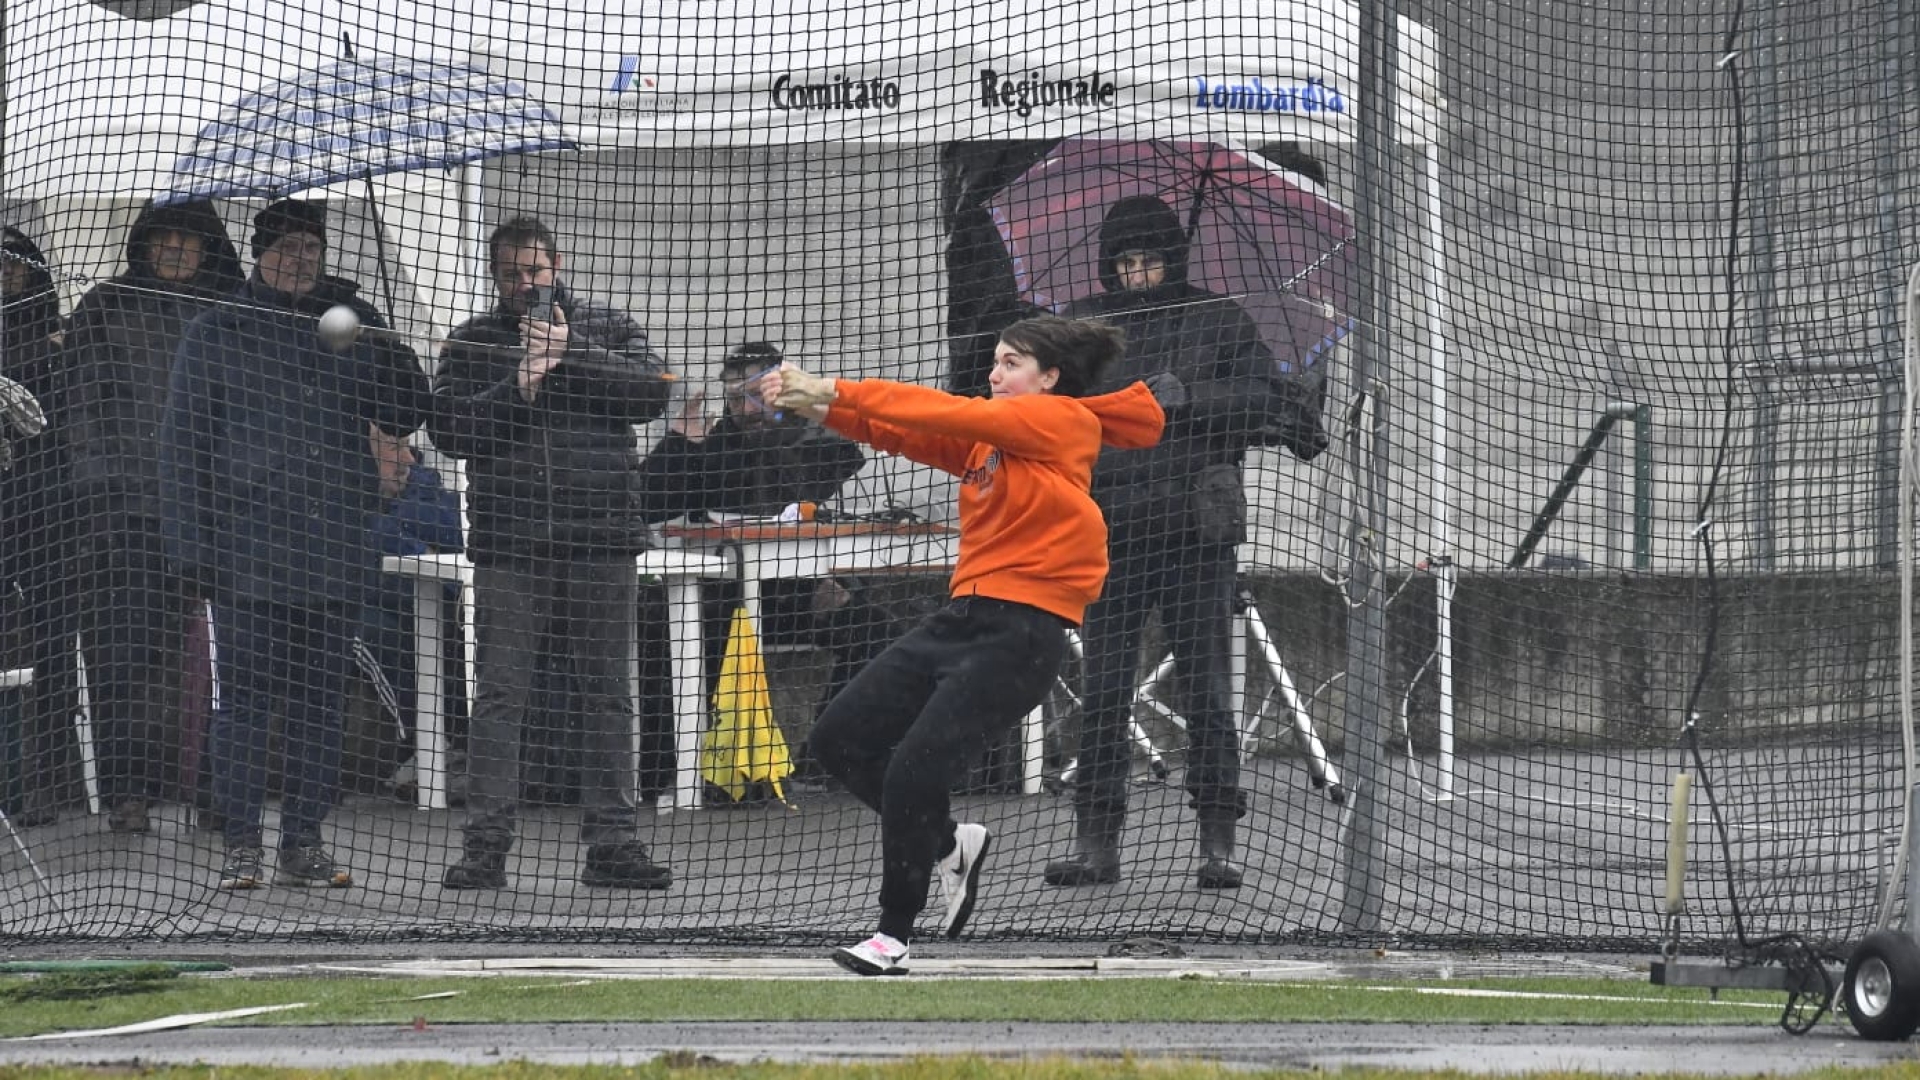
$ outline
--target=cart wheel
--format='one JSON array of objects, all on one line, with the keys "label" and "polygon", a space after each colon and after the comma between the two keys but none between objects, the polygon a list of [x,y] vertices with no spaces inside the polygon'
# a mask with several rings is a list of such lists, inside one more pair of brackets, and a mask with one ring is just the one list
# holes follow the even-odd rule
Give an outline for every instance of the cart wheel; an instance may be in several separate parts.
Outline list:
[{"label": "cart wheel", "polygon": [[1845,968],[1843,986],[1844,1003],[1852,1026],[1862,1038],[1877,1041],[1896,1041],[1908,1039],[1920,1025],[1920,944],[1903,932],[1883,929],[1870,934],[1855,947]]}]

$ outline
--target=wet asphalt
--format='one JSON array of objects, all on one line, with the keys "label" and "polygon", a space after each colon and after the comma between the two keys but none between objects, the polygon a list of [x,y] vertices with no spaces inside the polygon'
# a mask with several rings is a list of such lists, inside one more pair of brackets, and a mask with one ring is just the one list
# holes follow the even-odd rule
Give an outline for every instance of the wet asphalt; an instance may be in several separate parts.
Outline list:
[{"label": "wet asphalt", "polygon": [[660,1058],[817,1063],[873,1062],[922,1055],[977,1054],[1009,1060],[1064,1056],[1095,1060],[1119,1058],[1204,1060],[1251,1068],[1328,1069],[1358,1066],[1495,1074],[1577,1070],[1625,1076],[1669,1072],[1725,1076],[1786,1075],[1835,1066],[1873,1066],[1915,1061],[1911,1044],[1870,1043],[1834,1028],[1796,1037],[1760,1021],[1748,1028],[1392,1025],[1365,1024],[913,1023],[781,1023],[695,1023],[460,1025],[393,1027],[210,1028],[105,1039],[64,1039],[0,1044],[0,1064],[59,1063],[75,1065],[190,1064],[340,1068],[406,1061],[477,1065],[519,1060],[548,1065],[638,1065]]}]

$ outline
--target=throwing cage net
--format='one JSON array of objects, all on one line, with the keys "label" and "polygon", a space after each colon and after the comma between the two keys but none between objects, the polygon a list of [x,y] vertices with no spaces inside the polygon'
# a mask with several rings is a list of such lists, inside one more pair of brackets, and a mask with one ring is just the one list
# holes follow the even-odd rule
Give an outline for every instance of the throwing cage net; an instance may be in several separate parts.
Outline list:
[{"label": "throwing cage net", "polygon": [[[1920,20],[1908,4],[1707,3],[1655,15],[1633,5],[1236,3],[499,5],[23,0],[0,11],[5,417],[0,933],[16,941],[421,940],[814,943],[872,929],[886,857],[942,858],[946,811],[991,833],[967,935],[1028,941],[1161,939],[1637,950],[1787,936],[1829,951],[1888,920],[1907,789],[1901,464]],[[1121,327],[1128,351],[1096,392],[1146,379],[1167,419],[1159,449],[1104,455],[1090,481],[1109,530],[1110,575],[1093,607],[1062,585],[1061,635],[1009,656],[946,639],[867,679],[895,641],[929,641],[970,550],[962,506],[990,498],[1004,455],[1049,462],[1057,432],[999,438],[936,424],[919,442],[765,398],[769,368],[941,389],[970,417],[1005,415],[1001,335],[1049,313]],[[1033,582],[1085,561],[1030,519],[1008,541]],[[952,692],[972,728],[888,754],[931,695]],[[1674,836],[1693,841],[1682,905],[1667,893]],[[826,749],[811,735],[838,697],[851,738]],[[919,933],[937,938],[947,910],[937,866]],[[1674,774],[1693,778],[1691,826],[1672,830]],[[897,847],[862,796],[892,803]]]}]

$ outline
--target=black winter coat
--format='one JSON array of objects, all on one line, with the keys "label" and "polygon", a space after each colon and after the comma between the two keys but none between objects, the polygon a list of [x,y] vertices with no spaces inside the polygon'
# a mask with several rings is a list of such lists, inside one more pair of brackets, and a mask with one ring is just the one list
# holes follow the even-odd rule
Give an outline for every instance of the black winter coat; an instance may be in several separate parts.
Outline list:
[{"label": "black winter coat", "polygon": [[343,354],[320,345],[316,317],[335,303],[354,307],[363,325],[378,330],[386,324],[349,281],[329,277],[297,301],[254,278],[228,303],[211,308],[189,324],[176,358],[160,443],[163,527],[169,553],[187,576],[218,596],[313,606],[328,602],[364,603],[379,580],[379,555],[368,528],[369,517],[385,508],[369,438],[370,423],[392,436],[418,429],[428,404],[428,382],[413,351],[390,334],[365,333]]},{"label": "black winter coat", "polygon": [[518,393],[516,372],[525,355],[518,316],[502,307],[461,324],[445,345],[436,377],[429,428],[436,448],[468,463],[469,554],[479,564],[513,561],[629,557],[647,549],[634,425],[657,419],[666,409],[672,381],[663,360],[651,347],[644,331],[626,314],[577,297],[561,285],[555,299],[567,317],[570,341],[564,359],[545,376],[531,404]]},{"label": "black winter coat", "polygon": [[[1189,243],[1180,216],[1157,197],[1138,196],[1120,199],[1108,209],[1099,234],[1102,292],[1070,306],[1069,316],[1093,318],[1124,331],[1124,357],[1105,372],[1095,392],[1115,391],[1137,380],[1150,382],[1166,411],[1166,425],[1160,443],[1141,451],[1104,448],[1094,470],[1092,493],[1112,524],[1139,521],[1179,529],[1195,525],[1195,497],[1203,485],[1211,495],[1238,499],[1244,517],[1239,468],[1246,449],[1271,420],[1273,359],[1252,319],[1238,303],[1188,283]],[[1129,251],[1159,253],[1164,260],[1164,281],[1151,289],[1127,290],[1117,273],[1116,258]],[[1170,400],[1162,384],[1168,374],[1178,381],[1177,400]]]},{"label": "black winter coat", "polygon": [[1236,303],[1180,281],[1147,290],[1103,293],[1073,306],[1070,315],[1095,318],[1119,328],[1127,335],[1123,358],[1104,373],[1095,392],[1109,392],[1165,372],[1177,377],[1185,401],[1166,408],[1166,427],[1158,445],[1140,450],[1103,449],[1094,472],[1092,494],[1111,520],[1179,513],[1177,505],[1203,471],[1215,466],[1236,467],[1269,418],[1273,361],[1249,315]]},{"label": "black winter coat", "polygon": [[[63,411],[59,372],[61,337],[57,292],[40,248],[17,229],[5,228],[0,235],[8,259],[28,267],[26,287],[19,292],[0,295],[0,372],[32,393],[47,416],[48,426],[36,436],[22,437],[8,427],[0,436],[7,439],[12,462],[0,476],[0,589],[7,591],[0,610],[11,611],[16,587],[33,597],[36,609],[55,592],[53,582],[69,539],[67,526],[72,519],[59,452],[59,435]],[[47,613],[38,610],[28,618],[43,620]]]},{"label": "black winter coat", "polygon": [[[127,235],[127,272],[95,287],[84,296],[70,317],[62,366],[65,384],[62,438],[82,528],[113,533],[128,529],[157,529],[161,514],[159,457],[154,450],[164,418],[173,359],[188,323],[215,303],[228,299],[244,284],[238,256],[211,204],[203,202],[143,210]],[[148,250],[151,237],[161,229],[201,235],[204,249],[198,273],[190,282],[172,283],[156,275]]]},{"label": "black winter coat", "polygon": [[665,435],[648,455],[642,469],[642,493],[650,521],[713,511],[744,514],[773,514],[798,501],[825,502],[836,498],[843,484],[863,468],[867,456],[857,443],[798,418],[752,426],[742,425],[729,416],[721,418],[703,441],[697,443],[675,432]]}]

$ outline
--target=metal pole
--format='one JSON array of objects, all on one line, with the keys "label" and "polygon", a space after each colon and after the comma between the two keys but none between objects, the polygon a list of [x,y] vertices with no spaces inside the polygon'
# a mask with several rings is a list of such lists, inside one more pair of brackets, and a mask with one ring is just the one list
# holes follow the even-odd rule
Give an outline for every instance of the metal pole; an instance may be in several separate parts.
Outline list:
[{"label": "metal pole", "polygon": [[469,312],[484,312],[492,306],[490,251],[486,250],[486,237],[483,166],[478,162],[470,162],[460,166],[460,185],[462,265],[464,269],[462,284]]},{"label": "metal pole", "polygon": [[1310,780],[1315,787],[1326,788],[1331,799],[1337,803],[1344,800],[1344,789],[1338,772],[1330,762],[1323,743],[1312,726],[1312,720],[1257,608],[1248,596],[1246,610],[1249,636],[1264,661],[1272,687],[1268,695],[1269,702],[1276,695],[1291,716],[1296,739],[1308,760]]},{"label": "metal pole", "polygon": [[6,89],[9,69],[8,56],[10,44],[10,29],[8,16],[11,4],[0,3],[0,209],[12,200],[12,191],[6,184],[8,174],[6,170],[6,150],[9,140],[9,101]]},{"label": "metal pole", "polygon": [[[492,307],[491,252],[486,249],[483,166],[478,162],[468,162],[459,167],[459,183],[461,270],[458,287],[468,313],[477,314],[487,311]],[[470,535],[470,507],[466,461],[452,458],[452,486],[460,506],[462,535]],[[462,316],[455,314],[451,321],[454,326],[461,324]],[[429,360],[429,370],[437,369],[437,360]]]},{"label": "metal pole", "polygon": [[[1896,32],[1881,33],[1881,81],[1876,120],[1876,273],[1879,283],[1879,343],[1876,351],[1881,382],[1879,421],[1876,433],[1874,465],[1874,565],[1891,569],[1899,556],[1899,461],[1903,403],[1903,342],[1900,324],[1904,278],[1900,255],[1903,237],[1899,209],[1903,179],[1900,157],[1903,136],[1901,114],[1905,103],[1901,67],[1907,42]],[[1893,0],[1895,10],[1888,15],[1889,30],[1899,25],[1899,11],[1907,6],[1906,0]]]},{"label": "metal pole", "polygon": [[[1751,435],[1754,457],[1754,482],[1749,487],[1758,503],[1753,520],[1754,553],[1758,570],[1772,570],[1776,556],[1775,496],[1780,412],[1773,371],[1777,295],[1774,212],[1780,204],[1778,94],[1764,93],[1757,97],[1748,158],[1751,164],[1752,196],[1749,202],[1753,327],[1751,333],[1752,356],[1761,366],[1755,424]],[[1759,14],[1752,41],[1757,86],[1779,86],[1776,42],[1779,32],[1779,0],[1775,0]]]},{"label": "metal pole", "polygon": [[[1920,860],[1911,851],[1920,841],[1920,828],[1916,828],[1915,815],[1920,813],[1920,792],[1915,792],[1914,671],[1914,541],[1913,496],[1920,479],[1915,469],[1920,460],[1913,402],[1903,400],[1897,523],[1900,547],[1897,569],[1899,588],[1899,640],[1898,691],[1903,773],[1901,789],[1907,798],[1907,837],[1896,850],[1898,856],[1883,890],[1875,926],[1888,926],[1900,895],[1907,896],[1907,933],[1920,937],[1920,909],[1915,892],[1920,886]],[[1906,327],[1902,358],[1903,383],[1911,386],[1913,370],[1920,361],[1920,264],[1910,272],[1903,303]],[[1903,878],[1906,892],[1900,891]]]},{"label": "metal pole", "polygon": [[1391,729],[1386,663],[1388,491],[1390,473],[1391,301],[1385,243],[1388,233],[1388,185],[1392,173],[1398,87],[1398,14],[1396,0],[1364,0],[1359,5],[1359,82],[1356,231],[1358,237],[1356,306],[1362,318],[1355,351],[1355,382],[1365,404],[1359,411],[1369,424],[1361,433],[1366,458],[1356,473],[1355,516],[1347,573],[1349,691],[1345,700],[1348,768],[1355,811],[1346,821],[1341,927],[1353,933],[1379,930],[1388,875],[1386,860],[1386,740]]},{"label": "metal pole", "polygon": [[1428,242],[1425,255],[1427,296],[1427,346],[1430,405],[1430,449],[1433,460],[1430,492],[1431,548],[1426,554],[1435,582],[1436,671],[1438,698],[1439,799],[1445,802],[1453,795],[1455,723],[1452,610],[1457,580],[1450,509],[1450,404],[1448,393],[1450,330],[1450,297],[1447,287],[1444,212],[1437,131],[1423,154]]},{"label": "metal pole", "polygon": [[1652,407],[1644,404],[1633,407],[1632,416],[1634,435],[1633,458],[1633,565],[1636,570],[1650,570],[1652,562],[1653,504],[1652,492],[1653,472]]},{"label": "metal pole", "polygon": [[1602,489],[1603,506],[1600,520],[1602,524],[1598,540],[1601,556],[1600,565],[1609,571],[1622,568],[1627,548],[1618,542],[1618,538],[1633,536],[1624,494],[1626,478],[1633,468],[1631,452],[1623,452],[1614,446],[1602,447],[1602,464],[1599,482]]}]

